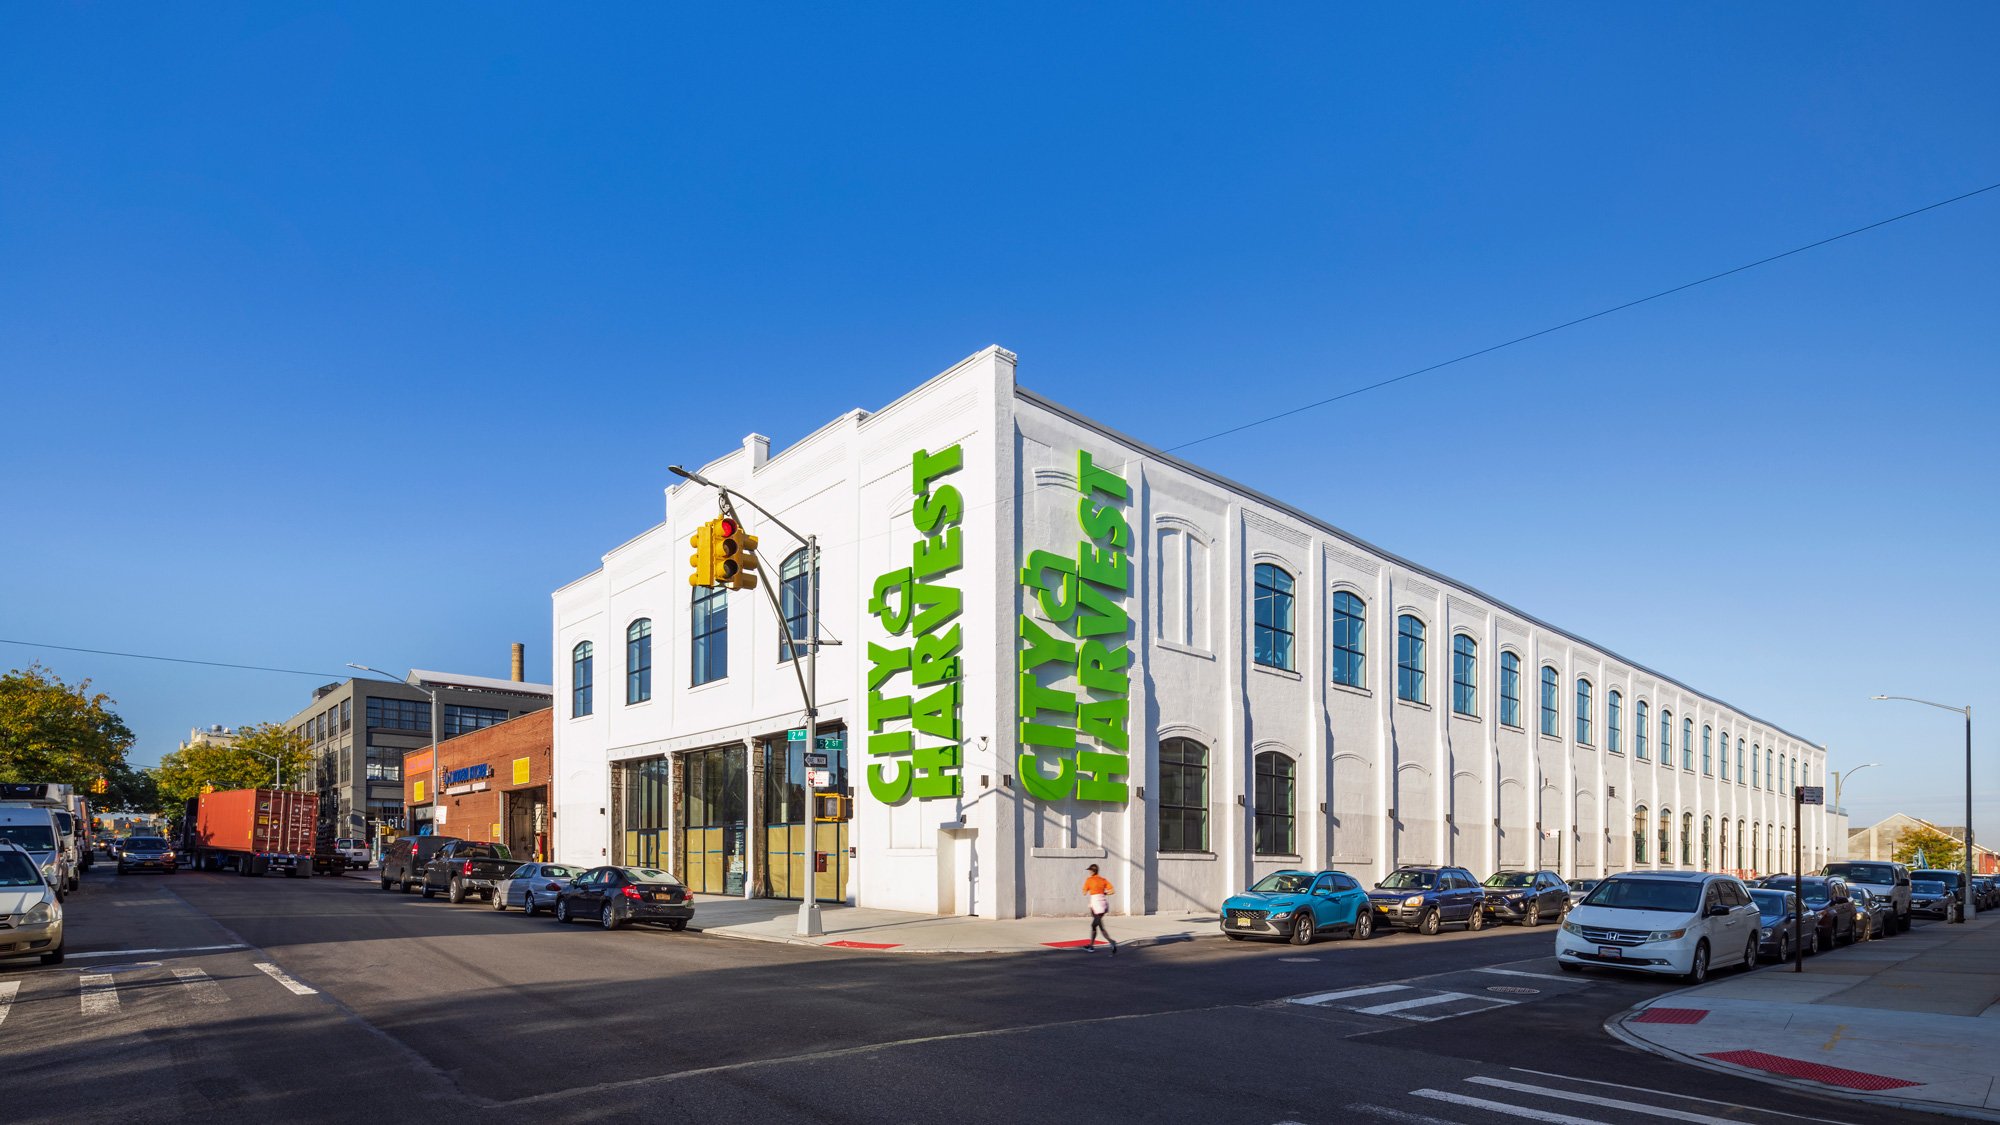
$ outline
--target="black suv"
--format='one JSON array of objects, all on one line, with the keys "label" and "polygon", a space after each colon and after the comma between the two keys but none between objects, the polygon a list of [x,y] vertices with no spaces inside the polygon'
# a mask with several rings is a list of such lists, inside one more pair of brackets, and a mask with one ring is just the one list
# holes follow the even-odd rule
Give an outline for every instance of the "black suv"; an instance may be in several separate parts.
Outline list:
[{"label": "black suv", "polygon": [[425,868],[436,852],[448,844],[458,842],[457,837],[430,835],[402,837],[390,844],[383,852],[380,869],[380,888],[385,891],[396,889],[407,892],[420,886],[423,881]]},{"label": "black suv", "polygon": [[1368,896],[1378,925],[1413,929],[1425,935],[1434,935],[1446,924],[1462,924],[1469,930],[1482,929],[1486,921],[1485,891],[1468,870],[1456,867],[1408,866],[1398,868],[1377,884]]},{"label": "black suv", "polygon": [[1567,912],[1571,900],[1570,887],[1552,871],[1500,870],[1485,880],[1485,909],[1497,920],[1517,922],[1527,927],[1537,926],[1545,919],[1560,921]]}]

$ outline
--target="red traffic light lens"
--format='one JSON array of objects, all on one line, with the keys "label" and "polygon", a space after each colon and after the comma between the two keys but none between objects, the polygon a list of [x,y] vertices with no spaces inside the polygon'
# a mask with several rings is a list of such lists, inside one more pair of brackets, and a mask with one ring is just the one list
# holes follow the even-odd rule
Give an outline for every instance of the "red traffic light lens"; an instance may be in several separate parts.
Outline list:
[{"label": "red traffic light lens", "polygon": [[719,521],[720,530],[722,535],[727,536],[733,536],[737,530],[737,524],[732,520],[726,518]]}]

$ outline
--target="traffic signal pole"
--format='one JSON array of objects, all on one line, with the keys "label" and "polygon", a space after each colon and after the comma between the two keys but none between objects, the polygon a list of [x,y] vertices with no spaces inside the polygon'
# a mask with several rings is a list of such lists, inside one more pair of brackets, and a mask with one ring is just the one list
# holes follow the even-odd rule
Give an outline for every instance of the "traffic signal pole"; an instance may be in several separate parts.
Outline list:
[{"label": "traffic signal pole", "polygon": [[[807,608],[804,668],[797,656],[798,639],[793,638],[774,589],[765,582],[767,600],[776,616],[782,640],[791,650],[793,667],[802,693],[805,714],[806,754],[817,748],[816,664],[820,641],[820,572],[816,535],[803,536],[753,500],[674,464],[668,470],[690,481],[716,489],[726,517],[741,525],[733,501],[740,500],[805,547],[807,556]],[[802,900],[795,934],[806,938],[824,934],[817,896],[817,871],[819,860],[816,831],[817,792],[808,775],[805,791],[804,828],[805,840]]]}]

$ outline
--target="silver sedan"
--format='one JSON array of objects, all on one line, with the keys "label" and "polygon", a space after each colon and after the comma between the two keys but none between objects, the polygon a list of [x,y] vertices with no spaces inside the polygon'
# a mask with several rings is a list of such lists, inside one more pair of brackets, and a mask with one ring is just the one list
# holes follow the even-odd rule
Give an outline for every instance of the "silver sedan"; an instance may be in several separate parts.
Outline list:
[{"label": "silver sedan", "polygon": [[492,901],[495,910],[504,910],[511,906],[518,906],[531,916],[546,908],[553,909],[557,892],[579,873],[578,868],[554,863],[527,863],[516,869],[512,876],[498,883]]}]

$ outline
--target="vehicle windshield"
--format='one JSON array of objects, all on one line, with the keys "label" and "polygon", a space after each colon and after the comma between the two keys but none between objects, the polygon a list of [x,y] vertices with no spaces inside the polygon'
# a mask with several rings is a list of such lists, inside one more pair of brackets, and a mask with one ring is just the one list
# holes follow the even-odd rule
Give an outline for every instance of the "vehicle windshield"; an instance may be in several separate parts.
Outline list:
[{"label": "vehicle windshield", "polygon": [[70,813],[58,810],[53,813],[58,830],[65,836],[74,835],[76,831],[74,817]]},{"label": "vehicle windshield", "polygon": [[1952,871],[1927,869],[1913,873],[1913,877],[1920,877],[1930,881],[1938,882],[1948,887],[1957,887],[1962,876],[1960,872]]},{"label": "vehicle windshield", "polygon": [[1645,879],[1624,879],[1614,878],[1606,881],[1593,890],[1581,905],[1621,909],[1653,910],[1689,914],[1697,910],[1703,888],[1700,883]]},{"label": "vehicle windshield", "polygon": [[1533,882],[1536,875],[1526,872],[1497,872],[1484,881],[1484,886],[1503,888],[1530,886]]},{"label": "vehicle windshield", "polygon": [[1435,872],[1400,870],[1392,873],[1379,884],[1381,888],[1391,890],[1410,890],[1433,889],[1436,885],[1436,876]]},{"label": "vehicle windshield", "polygon": [[1883,863],[1846,862],[1826,865],[1821,872],[1825,875],[1844,878],[1852,882],[1886,885],[1892,885],[1896,882],[1894,866]]},{"label": "vehicle windshield", "polygon": [[1253,892],[1280,894],[1306,894],[1314,878],[1309,874],[1294,872],[1276,872],[1261,879],[1249,889]]},{"label": "vehicle windshield", "polygon": [[1914,893],[1924,895],[1941,895],[1947,890],[1944,883],[1933,880],[1913,880],[1912,889]]},{"label": "vehicle windshield", "polygon": [[131,837],[126,842],[127,849],[152,850],[165,849],[168,845],[166,840],[155,837]]},{"label": "vehicle windshield", "polygon": [[498,844],[479,844],[462,849],[453,854],[459,858],[486,858],[511,859],[511,853],[506,846]]},{"label": "vehicle windshield", "polygon": [[22,887],[35,886],[41,883],[40,875],[35,866],[26,856],[18,852],[10,851],[0,854],[0,886],[9,887]]},{"label": "vehicle windshield", "polygon": [[14,843],[29,851],[49,851],[55,848],[54,832],[51,826],[39,824],[16,824],[12,825],[0,825],[0,839]]},{"label": "vehicle windshield", "polygon": [[648,868],[626,868],[622,869],[627,877],[637,882],[650,884],[661,883],[673,885],[678,885],[678,881],[669,873],[661,870]]},{"label": "vehicle windshield", "polygon": [[1762,916],[1784,916],[1790,912],[1790,895],[1784,891],[1753,889],[1750,893]]}]

